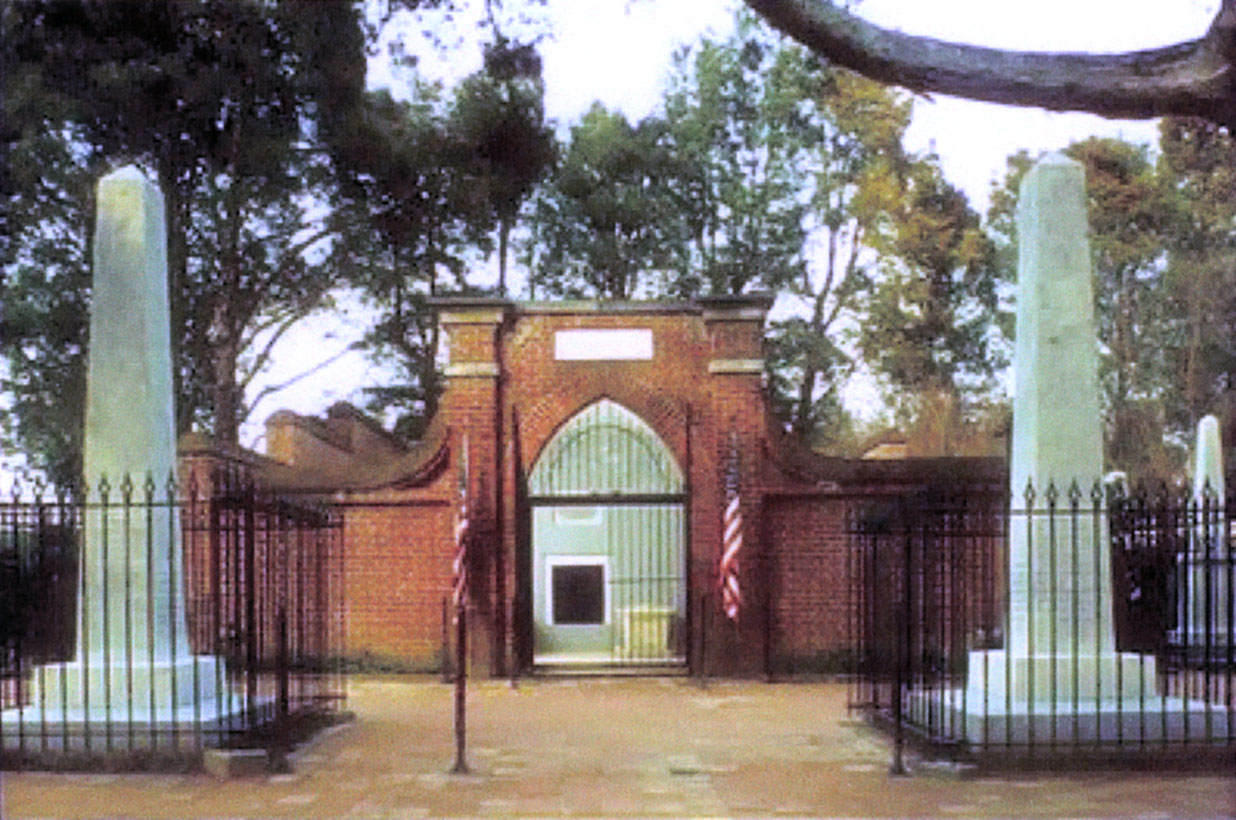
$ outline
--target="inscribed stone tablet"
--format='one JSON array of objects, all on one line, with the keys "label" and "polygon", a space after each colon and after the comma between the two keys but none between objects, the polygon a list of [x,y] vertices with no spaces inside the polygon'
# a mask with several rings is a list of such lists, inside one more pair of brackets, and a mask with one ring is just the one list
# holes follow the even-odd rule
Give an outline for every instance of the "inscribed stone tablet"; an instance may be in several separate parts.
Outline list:
[{"label": "inscribed stone tablet", "polygon": [[567,361],[608,360],[651,360],[653,355],[653,338],[651,329],[576,329],[555,332],[555,359]]}]

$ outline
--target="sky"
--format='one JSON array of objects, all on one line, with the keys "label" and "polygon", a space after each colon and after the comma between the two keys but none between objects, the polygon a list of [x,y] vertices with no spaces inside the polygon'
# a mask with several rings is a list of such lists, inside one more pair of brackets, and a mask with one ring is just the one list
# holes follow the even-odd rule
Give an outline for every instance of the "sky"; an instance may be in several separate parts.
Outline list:
[{"label": "sky", "polygon": [[[552,23],[552,35],[540,44],[545,73],[547,114],[565,131],[596,99],[636,120],[652,112],[660,99],[674,50],[706,33],[722,38],[730,31],[738,0],[551,0],[540,15]],[[866,20],[914,34],[1009,49],[1108,52],[1155,47],[1202,36],[1216,11],[1219,0],[1037,0],[1031,4],[990,0],[861,0],[856,9]],[[1117,136],[1150,145],[1155,139],[1155,123],[1105,120],[1092,115],[1054,113],[939,97],[917,97],[907,143],[912,151],[936,150],[948,178],[965,191],[979,212],[986,210],[990,186],[1002,178],[1006,156],[1023,147],[1034,153],[1060,148],[1091,135]],[[263,420],[280,407],[317,415],[337,400],[363,401],[361,386],[382,383],[382,371],[352,351],[295,386],[265,399],[242,428],[242,443],[262,449]],[[342,349],[365,332],[369,318],[363,306],[345,296],[328,317],[319,317],[293,330],[276,347],[275,366],[252,385],[250,396],[268,384],[281,382]],[[418,40],[415,25],[389,26],[386,37],[407,34],[422,74],[451,82],[477,69],[481,63],[474,19],[464,16],[453,27],[440,30],[449,49],[436,49]],[[380,57],[370,62],[369,87],[390,86],[398,96],[407,82]],[[846,395],[852,410],[867,417],[875,412],[879,397],[861,384]]]},{"label": "sky", "polygon": [[[730,31],[739,0],[551,0],[541,15],[552,23],[552,35],[540,44],[545,73],[547,114],[564,132],[596,99],[636,120],[652,112],[660,101],[674,50],[706,33],[723,38]],[[1155,47],[1201,37],[1217,9],[1219,0],[1038,0],[1034,3],[1011,3],[988,0],[862,0],[855,11],[873,23],[914,34],[1009,49],[1114,52]],[[941,96],[916,98],[907,144],[912,151],[936,151],[949,180],[964,190],[980,213],[987,208],[991,186],[1002,179],[1006,157],[1022,147],[1033,153],[1059,149],[1092,135],[1113,136],[1151,145],[1157,140],[1155,122],[1107,120],[1093,115],[1001,106]],[[263,401],[242,429],[242,442],[260,448],[264,419],[280,407],[317,415],[337,400],[364,401],[359,387],[380,381],[383,373],[358,353],[350,353],[308,379]],[[346,299],[331,318],[308,323],[280,342],[275,370],[258,380],[253,389],[308,368],[301,354],[339,351],[363,332],[368,319],[362,305]],[[406,36],[423,75],[453,81],[480,67],[474,19],[465,17],[439,32],[449,48],[437,49],[420,40],[413,25],[390,25],[386,37]],[[880,400],[872,385],[859,382],[845,396],[851,410],[868,419],[880,410]],[[372,88],[387,86],[398,96],[407,81],[383,59],[371,60],[368,82]]]}]

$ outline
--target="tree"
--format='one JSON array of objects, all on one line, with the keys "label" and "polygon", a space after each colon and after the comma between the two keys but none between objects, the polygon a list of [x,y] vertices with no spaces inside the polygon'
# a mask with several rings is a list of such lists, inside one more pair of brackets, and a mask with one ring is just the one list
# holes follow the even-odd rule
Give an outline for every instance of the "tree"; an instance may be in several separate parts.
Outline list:
[{"label": "tree", "polygon": [[824,64],[802,48],[780,45],[761,32],[749,15],[740,15],[734,36],[726,42],[701,41],[692,55],[681,54],[666,105],[674,151],[676,207],[687,230],[677,288],[688,293],[698,286],[722,293],[739,293],[752,286],[786,294],[800,309],[797,316],[773,321],[770,332],[769,378],[775,411],[797,437],[819,445],[846,426],[840,392],[852,364],[841,343],[841,324],[862,314],[880,248],[878,232],[902,201],[902,179],[910,163],[900,143],[909,120],[910,104],[873,82]]},{"label": "tree", "polygon": [[656,273],[670,269],[674,251],[669,192],[671,172],[666,122],[654,116],[632,126],[621,113],[611,112],[596,102],[573,129],[561,161],[534,202],[523,258],[528,266],[532,288],[550,296],[629,299]]},{"label": "tree", "polygon": [[[341,123],[353,109],[343,103],[364,75],[364,42],[356,9],[345,3],[206,2],[187,4],[79,1],[51,4],[18,0],[5,7],[6,62],[19,70],[4,77],[5,91],[34,86],[60,123],[72,124],[79,143],[107,156],[136,160],[155,172],[166,199],[179,428],[194,422],[210,423],[220,444],[234,446],[243,408],[245,347],[264,326],[277,334],[314,305],[328,283],[309,252],[314,241],[332,233],[309,202],[323,193],[313,187],[329,168],[316,136],[347,134]],[[247,361],[259,368],[268,350],[254,350]]]},{"label": "tree", "polygon": [[673,182],[668,191],[678,227],[675,279],[666,289],[679,296],[704,291],[715,294],[738,294],[751,287],[774,289],[801,276],[806,264],[804,249],[811,192],[810,167],[811,147],[819,132],[811,118],[802,114],[799,107],[812,99],[817,81],[800,50],[780,48],[755,26],[754,17],[739,14],[735,34],[725,43],[706,39],[678,54],[665,104]]},{"label": "tree", "polygon": [[292,162],[280,173],[236,175],[204,172],[190,200],[185,279],[181,291],[185,333],[181,336],[181,358],[194,368],[209,368],[190,381],[207,385],[208,393],[202,397],[200,421],[212,423],[215,443],[225,447],[239,446],[239,427],[262,394],[245,403],[245,391],[269,361],[274,345],[294,324],[325,305],[329,291],[341,281],[325,240],[336,233],[334,214],[317,218],[312,213],[326,199],[327,171],[311,162]]},{"label": "tree", "polygon": [[831,394],[838,390],[851,365],[837,341],[841,323],[862,313],[861,296],[871,288],[879,251],[877,232],[899,205],[907,158],[901,142],[910,117],[910,102],[855,74],[822,66],[814,99],[817,134],[811,167],[813,183],[811,232],[818,248],[816,265],[808,265],[799,277],[786,281],[784,290],[804,307],[803,317],[773,323],[770,364],[790,375],[779,383],[789,429],[806,441],[817,433],[839,399]]},{"label": "tree", "polygon": [[1102,347],[1100,375],[1108,409],[1108,456],[1113,465],[1137,475],[1149,450],[1162,448],[1164,396],[1171,380],[1166,370],[1162,290],[1166,246],[1164,230],[1170,219],[1172,204],[1145,149],[1119,140],[1092,138],[1070,146],[1067,153],[1085,166],[1091,229],[1091,248],[1095,269],[1098,333]]},{"label": "tree", "polygon": [[[1091,249],[1095,276],[1095,311],[1100,349],[1100,377],[1109,463],[1135,477],[1164,474],[1174,466],[1175,456],[1165,448],[1163,437],[1167,398],[1175,389],[1176,378],[1168,363],[1170,317],[1166,316],[1163,289],[1169,226],[1177,217],[1177,203],[1149,157],[1148,149],[1115,139],[1092,138],[1070,145],[1065,152],[1085,166]],[[1032,164],[1025,152],[1012,157],[1004,188],[993,200],[992,221],[1009,248],[1016,247],[1016,234],[1012,218],[1021,179]]]},{"label": "tree", "polygon": [[829,429],[842,427],[841,387],[852,365],[840,342],[840,326],[860,313],[860,295],[870,286],[877,259],[876,233],[902,196],[902,178],[910,163],[900,143],[910,117],[910,102],[859,76],[824,65],[801,48],[779,46],[744,16],[727,42],[706,39],[678,56],[665,103],[666,118],[651,117],[633,128],[620,117],[595,106],[575,129],[555,176],[537,200],[527,252],[535,285],[552,294],[624,299],[635,292],[688,296],[703,291],[730,295],[763,288],[787,295],[798,315],[772,323],[768,374],[776,413],[799,438],[819,443]]},{"label": "tree", "polygon": [[438,344],[438,324],[425,300],[442,292],[467,292],[467,254],[471,249],[489,250],[488,235],[493,220],[488,176],[478,176],[473,135],[460,133],[439,87],[418,84],[413,102],[399,102],[383,91],[369,95],[366,102],[364,166],[356,164],[343,191],[353,226],[346,249],[346,276],[380,313],[364,344],[374,358],[398,371],[393,383],[369,390],[368,409],[378,414],[392,409],[397,415],[396,431],[415,438],[436,408],[440,385],[435,360]]},{"label": "tree", "polygon": [[13,184],[6,196],[0,196],[0,210],[7,213],[5,243],[0,252],[0,352],[0,391],[10,397],[11,405],[7,410],[0,404],[0,437],[5,447],[28,455],[27,461],[61,486],[71,487],[80,476],[86,376],[85,355],[87,336],[86,310],[90,291],[90,250],[87,239],[93,218],[93,189],[101,161],[67,131],[31,129],[9,146],[5,171]]},{"label": "tree", "polygon": [[498,233],[499,293],[507,293],[507,267],[511,234],[524,201],[553,164],[556,146],[555,138],[544,117],[544,87],[539,56],[532,46],[513,44],[501,39],[486,49],[484,69],[466,79],[456,90],[452,114],[453,126],[471,148],[476,166],[474,172],[484,184],[485,198]]},{"label": "tree", "polygon": [[1110,117],[1150,118],[1168,115],[1200,117],[1220,125],[1236,126],[1236,0],[1223,0],[1209,30],[1199,39],[1158,49],[1110,55],[1011,52],[909,35],[872,25],[828,0],[745,0],[746,4],[775,27],[831,63],[848,68],[874,80],[921,92],[948,94],[983,101],[1060,110],[1088,111]]},{"label": "tree", "polygon": [[1158,169],[1177,206],[1166,231],[1167,265],[1164,280],[1170,334],[1165,344],[1167,372],[1174,377],[1175,387],[1168,395],[1167,419],[1171,429],[1183,435],[1194,429],[1201,417],[1210,411],[1230,414],[1233,408],[1225,406],[1224,396],[1236,388],[1236,240],[1236,142],[1222,129],[1206,121],[1168,118],[1160,123],[1160,155]]},{"label": "tree", "polygon": [[913,163],[906,184],[906,191],[879,241],[883,251],[883,270],[864,302],[863,320],[859,330],[859,346],[868,365],[901,396],[935,392],[954,397],[959,405],[964,396],[976,397],[990,387],[993,375],[1006,364],[989,343],[991,332],[998,325],[1000,278],[992,243],[982,229],[978,215],[970,208],[965,194],[946,181],[933,157]]}]

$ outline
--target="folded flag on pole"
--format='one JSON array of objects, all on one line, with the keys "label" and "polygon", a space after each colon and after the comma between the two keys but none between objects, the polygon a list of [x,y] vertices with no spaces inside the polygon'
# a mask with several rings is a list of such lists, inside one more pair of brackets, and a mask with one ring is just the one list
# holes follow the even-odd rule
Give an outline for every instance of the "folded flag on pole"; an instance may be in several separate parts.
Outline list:
[{"label": "folded flag on pole", "polygon": [[729,461],[725,476],[725,504],[722,526],[722,551],[719,567],[719,584],[721,591],[723,610],[728,619],[737,620],[742,604],[742,599],[739,578],[739,560],[742,544],[742,526],[741,499],[739,490],[740,476],[736,436],[732,436]]},{"label": "folded flag on pole", "polygon": [[467,555],[469,520],[468,495],[468,443],[466,434],[462,441],[458,472],[459,476],[459,495],[454,532],[455,550],[452,568],[452,603],[457,607],[463,606],[466,600],[467,590]]}]

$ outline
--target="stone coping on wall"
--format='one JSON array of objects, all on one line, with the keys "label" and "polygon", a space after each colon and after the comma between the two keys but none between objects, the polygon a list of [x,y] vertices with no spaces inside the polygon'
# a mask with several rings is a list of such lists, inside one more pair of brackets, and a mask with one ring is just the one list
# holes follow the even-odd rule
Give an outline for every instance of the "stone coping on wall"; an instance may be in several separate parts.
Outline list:
[{"label": "stone coping on wall", "polygon": [[514,312],[525,315],[554,314],[673,314],[686,313],[703,315],[707,318],[732,318],[735,313],[741,314],[738,318],[761,319],[771,307],[775,297],[767,291],[736,295],[700,296],[687,300],[583,300],[523,301],[492,297],[465,296],[435,297],[428,300],[428,304],[443,313],[471,313],[482,311],[498,313]]},{"label": "stone coping on wall", "polygon": [[1008,466],[1005,458],[998,456],[962,456],[916,457],[887,460],[874,460],[824,456],[799,448],[791,442],[782,442],[770,455],[781,471],[785,485],[769,491],[811,490],[821,486],[829,486],[844,492],[846,488],[876,486],[903,487],[960,484],[988,486],[995,492],[1006,492],[1008,483]]},{"label": "stone coping on wall", "polygon": [[345,492],[365,492],[397,487],[404,488],[424,486],[436,478],[445,466],[449,452],[448,448],[449,430],[439,417],[435,417],[420,440],[411,444],[405,452],[375,461],[371,458],[357,459],[343,468],[325,469],[288,465],[247,449],[221,450],[203,434],[187,434],[181,437],[178,450],[180,458],[208,459],[244,471],[261,487],[274,492],[312,495]]}]

